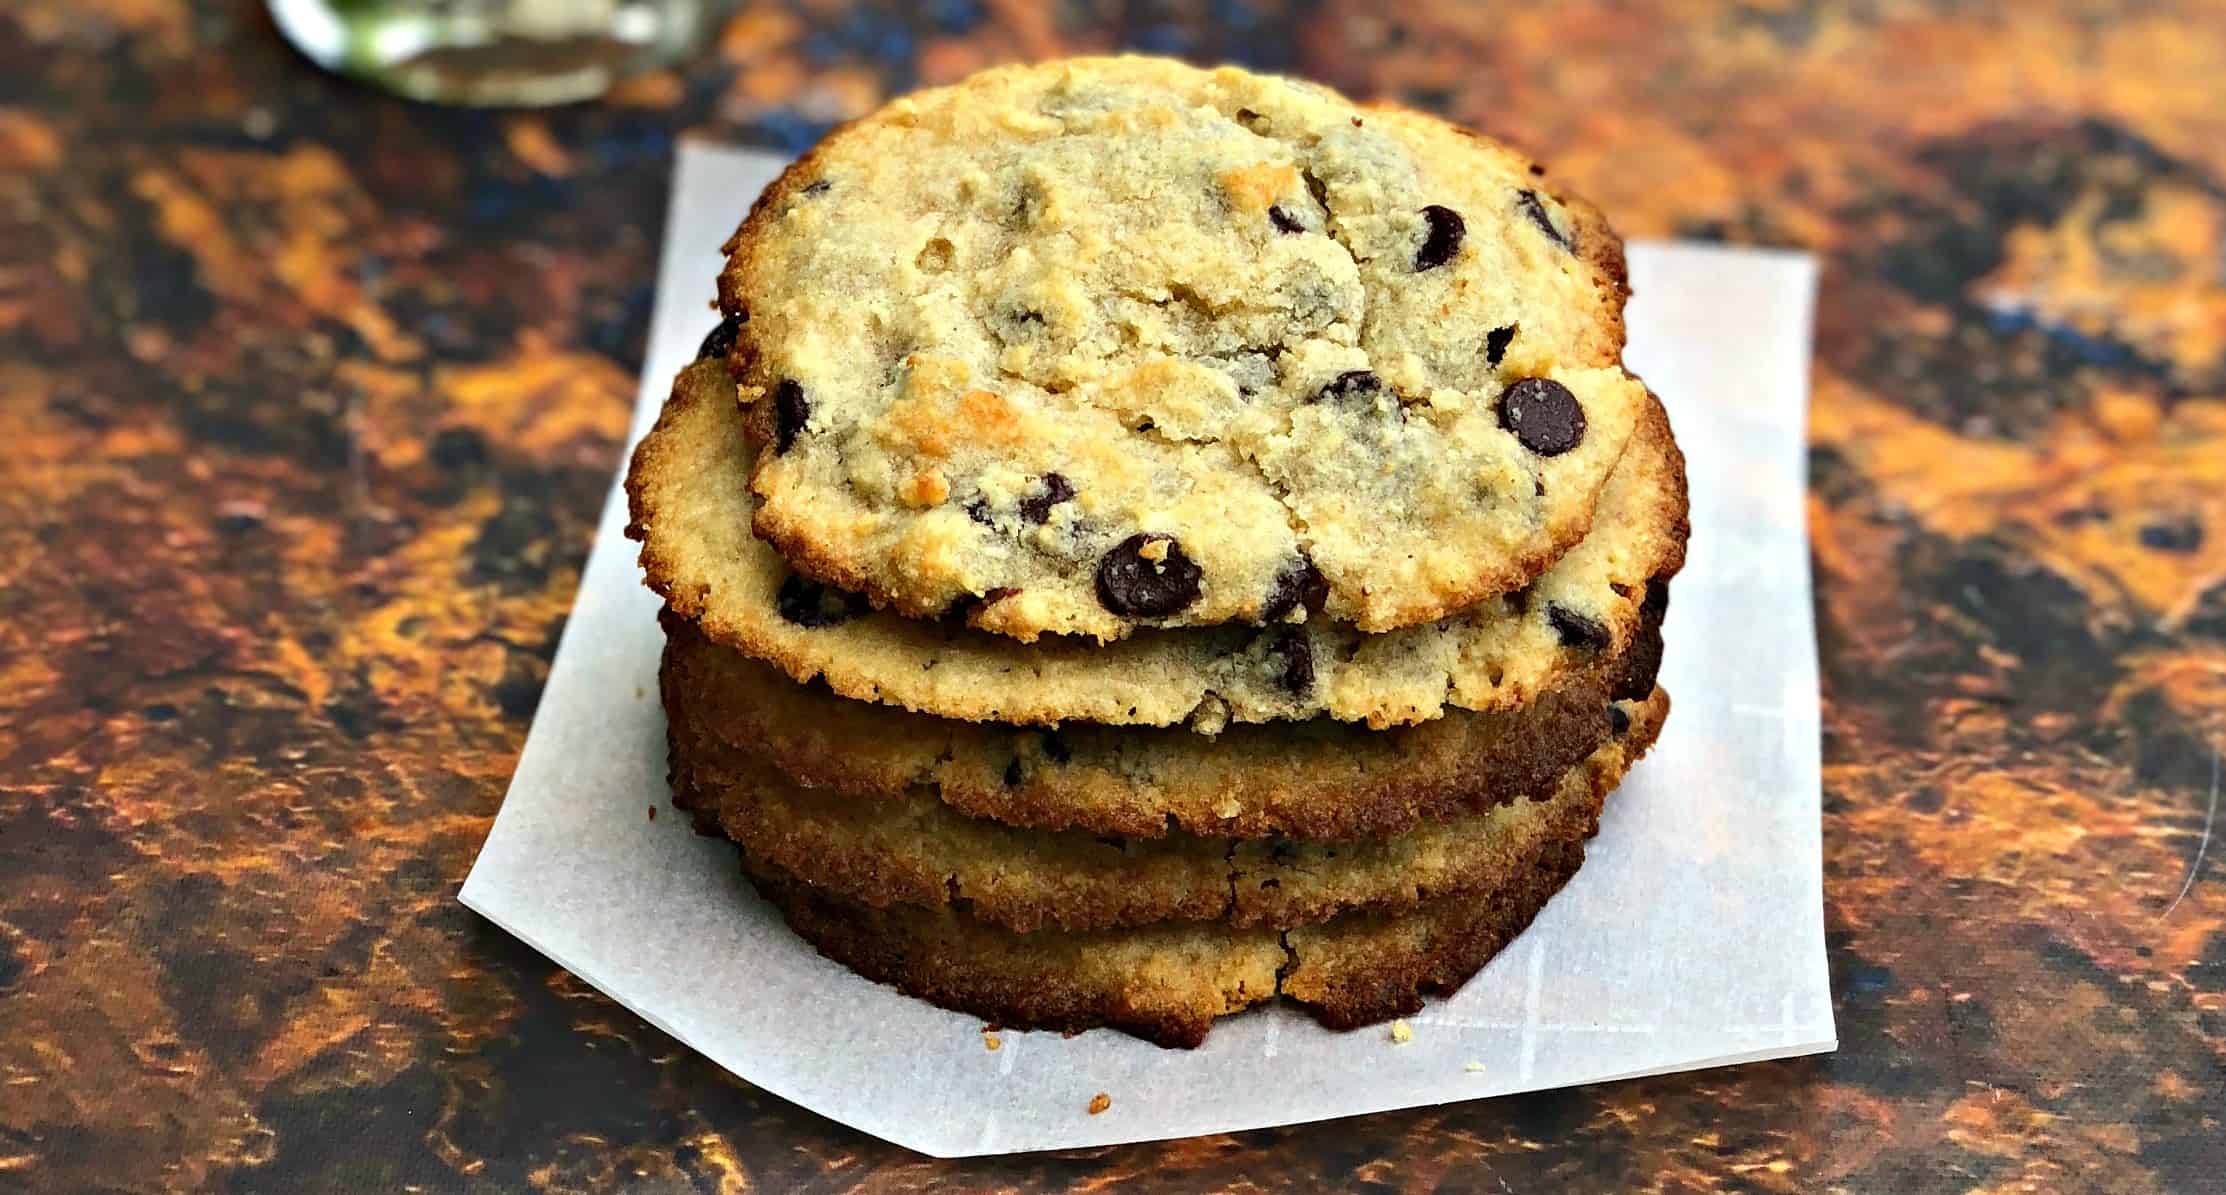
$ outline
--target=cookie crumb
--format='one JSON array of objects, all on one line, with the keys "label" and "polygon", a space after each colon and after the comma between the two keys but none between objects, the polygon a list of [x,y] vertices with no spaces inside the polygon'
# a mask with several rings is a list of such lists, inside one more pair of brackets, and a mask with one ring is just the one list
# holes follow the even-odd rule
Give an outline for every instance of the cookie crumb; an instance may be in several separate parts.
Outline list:
[{"label": "cookie crumb", "polygon": [[1101,1114],[1109,1108],[1111,1101],[1109,1095],[1104,1092],[1099,1092],[1092,1097],[1087,1107],[1088,1114],[1094,1116]]},{"label": "cookie crumb", "polygon": [[1483,1073],[1486,1069],[1485,1065],[1479,1061],[1471,1060],[1464,1064],[1464,1071],[1471,1073]]},{"label": "cookie crumb", "polygon": [[1404,1018],[1393,1020],[1389,1032],[1390,1040],[1396,1044],[1404,1044],[1412,1039],[1413,1033],[1409,1024]]},{"label": "cookie crumb", "polygon": [[1001,1037],[991,1029],[985,1028],[982,1032],[983,1042],[987,1051],[994,1052],[1000,1050],[1002,1045]]},{"label": "cookie crumb", "polygon": [[648,821],[656,821],[657,811],[656,805],[652,804],[647,808],[648,816]]}]

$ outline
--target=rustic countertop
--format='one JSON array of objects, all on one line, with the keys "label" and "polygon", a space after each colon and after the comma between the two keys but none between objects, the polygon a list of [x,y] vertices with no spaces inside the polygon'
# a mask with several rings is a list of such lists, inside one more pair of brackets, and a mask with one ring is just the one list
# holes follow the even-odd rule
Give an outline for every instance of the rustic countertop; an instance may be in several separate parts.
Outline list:
[{"label": "rustic countertop", "polygon": [[[319,73],[281,45],[253,0],[14,0],[0,14],[0,1188],[755,1190],[1122,1184],[1395,1189],[2194,1190],[2226,1175],[2226,842],[2211,843],[2226,709],[2226,17],[2219,3],[1675,2],[1456,5],[1413,0],[1062,5],[940,0],[905,18],[833,2],[746,7],[695,60],[579,109],[495,115],[411,106]],[[626,428],[675,138],[688,134],[796,148],[890,94],[999,59],[1125,46],[1282,69],[1442,111],[1539,151],[1630,233],[1809,247],[1822,256],[1810,495],[1824,677],[1826,910],[1841,1048],[1836,1055],[1226,1137],[962,1164],[932,1162],[821,1120],[724,1074],[470,914],[454,898],[520,748]]]}]

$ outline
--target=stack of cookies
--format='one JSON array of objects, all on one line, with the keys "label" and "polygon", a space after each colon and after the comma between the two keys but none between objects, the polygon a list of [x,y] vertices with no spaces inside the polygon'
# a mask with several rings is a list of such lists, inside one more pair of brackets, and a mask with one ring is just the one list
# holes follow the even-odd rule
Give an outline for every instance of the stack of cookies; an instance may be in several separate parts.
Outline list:
[{"label": "stack of cookies", "polygon": [[663,685],[675,802],[736,843],[752,882],[817,949],[869,977],[997,1024],[1072,1030],[1108,1024],[1168,1045],[1197,1045],[1215,1017],[1283,995],[1337,1028],[1387,1019],[1459,986],[1520,931],[1577,869],[1608,794],[1659,733],[1669,702],[1655,686],[1668,581],[1682,564],[1687,526],[1684,467],[1661,405],[1623,366],[1621,246],[1598,214],[1507,148],[1422,114],[1354,104],[1311,84],[1146,59],[1092,59],[997,70],[898,102],[829,136],[762,196],[730,243],[718,290],[724,321],[680,376],[627,481],[647,581],[666,599]]}]

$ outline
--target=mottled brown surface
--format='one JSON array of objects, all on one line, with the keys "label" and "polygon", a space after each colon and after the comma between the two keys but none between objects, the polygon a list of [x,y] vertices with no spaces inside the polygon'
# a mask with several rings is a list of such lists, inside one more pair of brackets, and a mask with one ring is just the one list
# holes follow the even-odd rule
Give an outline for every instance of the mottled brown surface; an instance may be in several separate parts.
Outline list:
[{"label": "mottled brown surface", "polygon": [[[1367,0],[1309,5],[936,3],[901,19],[824,4],[749,7],[686,69],[637,81],[608,103],[538,116],[413,108],[320,75],[279,46],[249,0],[17,0],[0,7],[0,1011],[0,1189],[850,1189],[982,1184],[1505,1189],[2198,1190],[2226,1171],[2226,841],[2203,847],[2226,713],[2226,18],[2218,3],[1966,2],[1446,4]],[[683,130],[792,147],[895,90],[1006,57],[1129,44],[1293,70],[1444,111],[1539,150],[1631,233],[1808,246],[1823,254],[1812,490],[1826,710],[1826,904],[1842,1050],[1832,1056],[1229,1137],[960,1165],[927,1161],[823,1121],[726,1076],[470,915],[453,900],[520,746],[619,446],[639,355],[673,138]]]}]

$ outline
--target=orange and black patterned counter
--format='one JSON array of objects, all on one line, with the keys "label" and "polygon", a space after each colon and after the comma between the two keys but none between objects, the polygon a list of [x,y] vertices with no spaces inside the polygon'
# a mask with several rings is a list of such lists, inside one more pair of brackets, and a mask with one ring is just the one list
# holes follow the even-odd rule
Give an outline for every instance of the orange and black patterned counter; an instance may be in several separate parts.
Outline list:
[{"label": "orange and black patterned counter", "polygon": [[[968,1185],[1540,1190],[2194,1190],[2226,1170],[2226,840],[2213,844],[2226,700],[2226,10],[2215,3],[1434,2],[747,4],[694,61],[578,109],[499,115],[410,106],[320,74],[283,47],[255,0],[13,0],[0,13],[0,969],[0,1190],[771,1190]],[[1448,113],[1539,151],[1631,233],[1808,247],[1823,256],[1810,504],[1824,673],[1826,906],[1841,1050],[1836,1055],[1221,1138],[962,1165],[931,1162],[822,1121],[725,1075],[463,910],[454,899],[520,747],[625,430],[674,142],[682,132],[795,148],[889,94],[998,60],[1124,46],[1296,72]]]}]

